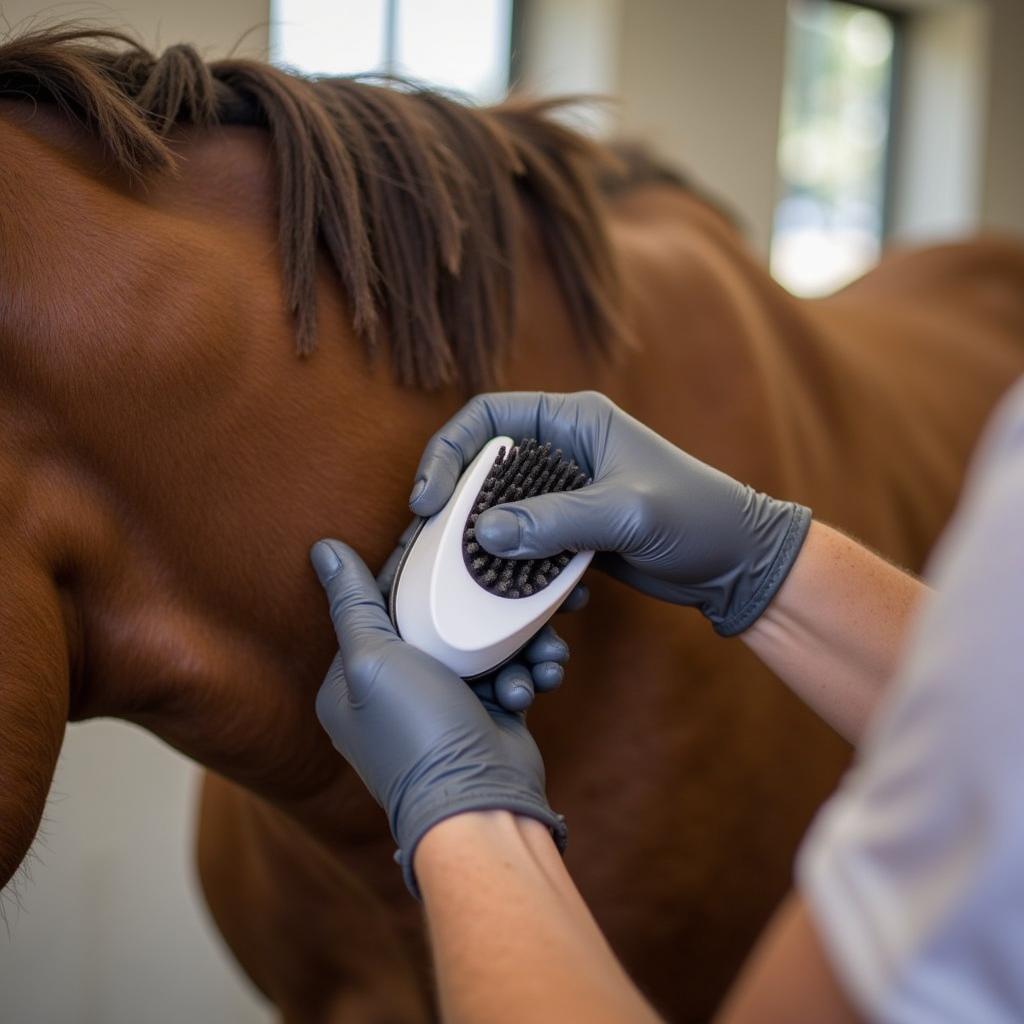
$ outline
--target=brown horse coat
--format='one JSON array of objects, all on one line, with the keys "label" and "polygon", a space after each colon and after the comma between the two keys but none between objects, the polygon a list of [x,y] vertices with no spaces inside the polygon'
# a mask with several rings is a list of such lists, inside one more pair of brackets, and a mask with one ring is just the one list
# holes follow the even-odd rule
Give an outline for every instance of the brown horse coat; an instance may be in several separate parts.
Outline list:
[{"label": "brown horse coat", "polygon": [[[828,300],[799,302],[774,285],[727,222],[699,200],[666,183],[628,189],[602,206],[590,184],[595,155],[536,111],[464,113],[429,96],[379,95],[366,84],[328,102],[237,61],[212,76],[187,50],[158,63],[136,50],[120,61],[76,50],[80,43],[42,38],[0,46],[0,93],[36,96],[0,101],[0,880],[12,875],[37,828],[66,721],[111,714],[143,725],[208,767],[199,844],[201,876],[216,920],[243,966],[290,1020],[414,1020],[427,1014],[427,969],[418,908],[403,891],[383,817],[316,727],[312,698],[333,652],[333,636],[305,551],[319,535],[336,534],[379,563],[407,521],[405,498],[424,439],[461,401],[457,380],[544,389],[598,388],[674,442],[760,488],[801,502],[905,564],[919,566],[952,508],[969,451],[990,407],[1024,366],[1024,250],[1010,241],[988,240],[890,255],[876,271]],[[598,578],[589,610],[562,624],[574,651],[567,686],[530,716],[548,766],[551,801],[571,822],[570,868],[627,968],[674,1019],[706,1018],[787,881],[793,846],[845,761],[846,749],[734,641],[719,640],[694,613],[659,605]],[[364,135],[367,161],[349,166],[356,196],[377,192],[358,231],[330,232],[353,221],[301,162],[341,124],[335,156],[384,109],[428,130],[413,137]],[[422,177],[424,147],[441,160],[438,178]],[[393,359],[371,358],[365,343],[392,349]],[[312,151],[281,142],[305,131]],[[215,125],[216,109],[247,126]],[[392,176],[370,158],[389,151]]]}]

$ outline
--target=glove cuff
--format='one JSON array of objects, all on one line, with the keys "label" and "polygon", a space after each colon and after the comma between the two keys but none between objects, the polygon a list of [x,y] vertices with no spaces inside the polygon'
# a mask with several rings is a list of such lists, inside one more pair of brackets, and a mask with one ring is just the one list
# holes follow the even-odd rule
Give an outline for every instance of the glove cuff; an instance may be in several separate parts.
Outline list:
[{"label": "glove cuff", "polygon": [[713,627],[721,636],[730,637],[743,632],[757,620],[767,607],[785,580],[801,549],[811,524],[812,516],[810,509],[798,504],[778,502],[789,512],[787,526],[777,552],[750,596],[739,609],[720,621],[712,621]]},{"label": "glove cuff", "polygon": [[407,888],[415,899],[422,900],[413,869],[413,858],[419,842],[431,828],[445,819],[464,813],[475,811],[502,810],[540,821],[548,827],[559,852],[564,854],[568,831],[564,816],[556,813],[544,802],[536,800],[524,794],[512,793],[501,789],[485,790],[469,793],[459,799],[427,810],[411,822],[404,823],[400,835],[394,835],[399,846],[394,858],[401,868]]}]

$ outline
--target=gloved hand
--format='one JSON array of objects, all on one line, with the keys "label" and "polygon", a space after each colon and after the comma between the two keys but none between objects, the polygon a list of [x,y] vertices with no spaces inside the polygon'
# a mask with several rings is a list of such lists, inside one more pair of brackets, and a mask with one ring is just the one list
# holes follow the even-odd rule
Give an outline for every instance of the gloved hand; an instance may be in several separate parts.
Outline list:
[{"label": "gloved hand", "polygon": [[556,843],[563,850],[566,839],[565,820],[551,810],[546,798],[544,764],[521,714],[506,711],[486,694],[478,697],[465,682],[436,660],[397,638],[373,576],[355,552],[337,540],[319,541],[311,550],[311,561],[326,591],[340,648],[317,696],[317,716],[333,742],[385,810],[399,850],[396,856],[411,892],[418,896],[412,869],[414,851],[422,836],[442,819],[471,810],[502,809],[540,820],[550,828]]},{"label": "gloved hand", "polygon": [[[508,711],[517,712],[526,711],[532,704],[536,692],[547,693],[556,690],[564,680],[564,665],[569,661],[569,647],[550,624],[545,624],[515,659],[482,679],[468,683],[480,696],[495,701]],[[386,602],[407,546],[415,533],[420,520],[415,519],[402,534],[396,548],[388,558],[377,577],[377,585]],[[586,606],[589,598],[588,587],[578,583],[562,604],[560,611],[566,612],[579,610]]]},{"label": "gloved hand", "polygon": [[545,558],[564,549],[610,552],[612,556],[595,559],[595,564],[645,593],[674,603],[697,606],[723,636],[737,635],[751,625],[770,602],[796,559],[810,524],[810,511],[799,505],[770,498],[691,457],[593,391],[563,395],[536,393],[490,393],[473,399],[429,441],[420,463],[409,506],[419,515],[431,515],[445,504],[463,470],[485,443],[498,434],[550,441],[590,474],[594,483],[576,491],[538,496],[485,511],[475,525],[476,539],[493,555],[516,558]]}]

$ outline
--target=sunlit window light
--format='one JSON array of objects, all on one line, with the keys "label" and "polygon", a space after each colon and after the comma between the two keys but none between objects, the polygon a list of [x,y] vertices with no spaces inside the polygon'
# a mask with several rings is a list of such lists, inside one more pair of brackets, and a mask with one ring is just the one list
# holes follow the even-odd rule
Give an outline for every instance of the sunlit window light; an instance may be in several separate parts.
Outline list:
[{"label": "sunlit window light", "polygon": [[398,3],[395,65],[398,73],[456,90],[483,101],[498,100],[505,92],[508,84],[511,34],[511,0],[407,0]]},{"label": "sunlit window light", "polygon": [[509,74],[512,0],[272,0],[271,51],[273,61],[307,73],[341,75],[372,71],[385,71],[462,93],[479,102],[494,102],[506,92]]},{"label": "sunlit window light", "polygon": [[386,66],[386,48],[385,43],[387,4],[384,0],[272,0],[270,38],[271,56],[274,61],[309,74],[342,75],[384,70]]},{"label": "sunlit window light", "polygon": [[833,0],[790,0],[786,69],[778,153],[780,198],[775,211],[770,266],[776,279],[794,293],[811,296],[829,293],[871,268],[880,255],[884,233],[895,38],[895,24],[889,16],[861,5]]}]

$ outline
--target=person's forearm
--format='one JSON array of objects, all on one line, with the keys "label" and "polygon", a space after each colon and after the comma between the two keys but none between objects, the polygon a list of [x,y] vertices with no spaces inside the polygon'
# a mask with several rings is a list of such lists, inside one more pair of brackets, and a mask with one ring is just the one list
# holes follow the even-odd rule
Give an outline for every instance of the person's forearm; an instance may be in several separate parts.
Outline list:
[{"label": "person's forearm", "polygon": [[581,1020],[590,1022],[657,1021],[657,1017],[619,965],[569,877],[547,829],[539,822],[502,811],[464,813],[441,822],[427,833],[415,851],[415,871],[427,914],[443,1019],[454,1023],[487,1020],[489,1024]]},{"label": "person's forearm", "polygon": [[857,743],[897,662],[913,611],[928,588],[918,580],[832,528],[815,521],[785,583],[761,617],[741,638],[804,702],[851,742]]},{"label": "person's forearm", "polygon": [[755,948],[715,1018],[715,1024],[802,1024],[811,1020],[815,1024],[857,1024],[861,1019],[842,986],[822,942],[806,901],[799,892],[794,892],[783,902],[762,934]]}]

